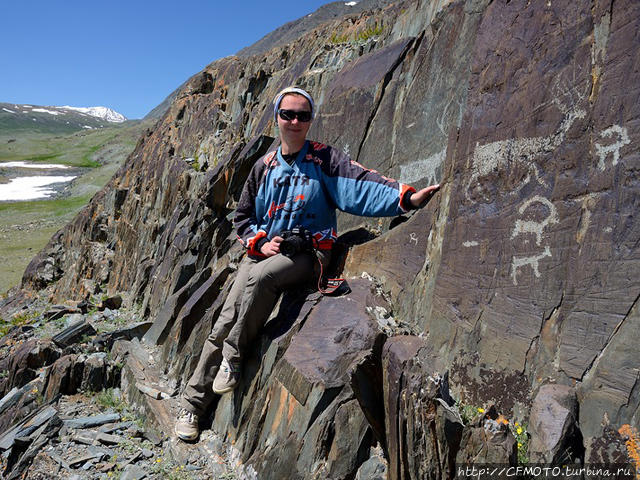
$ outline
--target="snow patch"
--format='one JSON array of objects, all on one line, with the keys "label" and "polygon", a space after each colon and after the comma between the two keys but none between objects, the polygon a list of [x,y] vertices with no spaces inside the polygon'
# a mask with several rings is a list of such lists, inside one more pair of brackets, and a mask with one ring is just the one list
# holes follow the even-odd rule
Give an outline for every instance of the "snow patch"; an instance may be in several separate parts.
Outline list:
[{"label": "snow patch", "polygon": [[14,161],[12,162],[6,162],[0,163],[0,168],[20,168],[43,169],[67,169],[71,167],[59,164],[47,164],[29,163],[22,161]]},{"label": "snow patch", "polygon": [[32,177],[24,177],[13,179],[7,184],[0,184],[0,201],[30,200],[37,199],[47,198],[54,194],[56,190],[46,187],[50,185],[69,182],[77,176],[34,176]]},{"label": "snow patch", "polygon": [[2,108],[2,110],[6,112],[15,114],[16,112],[6,108]]},{"label": "snow patch", "polygon": [[35,108],[31,110],[33,111],[32,112],[46,113],[57,116],[58,115],[64,115],[65,113],[66,112],[53,111],[42,108]]},{"label": "snow patch", "polygon": [[85,129],[93,129],[93,127],[85,125],[85,126],[82,127]]},{"label": "snow patch", "polygon": [[63,106],[57,108],[70,110],[75,111],[108,121],[114,123],[121,123],[127,120],[125,116],[106,107],[101,106],[95,107],[79,107]]},{"label": "snow patch", "polygon": [[358,4],[358,2],[356,1],[352,1],[350,2],[346,2],[345,5],[348,6],[354,6]]}]

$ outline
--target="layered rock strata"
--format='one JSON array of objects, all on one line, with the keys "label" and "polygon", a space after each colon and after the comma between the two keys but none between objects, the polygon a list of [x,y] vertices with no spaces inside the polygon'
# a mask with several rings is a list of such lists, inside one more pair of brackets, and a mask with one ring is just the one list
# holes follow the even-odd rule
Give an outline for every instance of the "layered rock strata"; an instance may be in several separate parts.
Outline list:
[{"label": "layered rock strata", "polygon": [[[57,234],[29,266],[23,280],[23,289],[49,288],[54,299],[81,298],[103,291],[129,293],[128,303],[140,302],[144,316],[154,323],[145,340],[159,350],[156,367],[182,385],[194,367],[202,344],[217,316],[241,254],[231,228],[230,217],[251,164],[264,152],[277,146],[270,101],[280,88],[293,83],[314,92],[320,110],[309,136],[345,150],[358,162],[418,187],[438,181],[443,187],[426,208],[393,222],[340,217],[342,229],[364,225],[379,237],[350,249],[345,272],[358,278],[365,271],[378,297],[373,306],[361,285],[343,299],[304,298],[282,337],[263,336],[260,351],[246,367],[244,388],[216,404],[212,427],[236,446],[242,461],[263,479],[287,470],[295,478],[352,478],[377,442],[389,463],[388,478],[445,478],[452,475],[452,464],[470,461],[514,461],[514,441],[506,426],[529,421],[531,407],[547,397],[564,425],[559,438],[532,439],[532,454],[552,447],[551,460],[610,461],[628,459],[626,442],[637,436],[639,399],[637,366],[640,227],[635,214],[638,206],[640,6],[631,0],[603,2],[443,2],[408,1],[320,26],[290,45],[244,59],[230,57],[216,61],[190,80],[162,119],[140,141],[122,169],[70,225]],[[493,413],[465,422],[452,408],[448,391],[457,402]],[[415,334],[393,345],[381,346],[395,332]],[[546,392],[553,385],[578,407]],[[347,320],[331,309],[353,312]],[[537,425],[545,418],[531,414]]]}]

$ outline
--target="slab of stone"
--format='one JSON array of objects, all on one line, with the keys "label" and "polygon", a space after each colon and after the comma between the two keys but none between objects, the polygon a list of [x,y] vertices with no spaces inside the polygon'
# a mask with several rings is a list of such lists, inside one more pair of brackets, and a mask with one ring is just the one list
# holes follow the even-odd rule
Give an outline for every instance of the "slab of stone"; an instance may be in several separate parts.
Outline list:
[{"label": "slab of stone", "polygon": [[20,388],[14,387],[0,400],[0,416],[5,411],[17,403],[23,393]]},{"label": "slab of stone", "polygon": [[119,444],[123,442],[123,438],[117,435],[113,435],[101,432],[98,432],[95,438],[96,441],[102,444],[107,445],[115,445]]},{"label": "slab of stone", "polygon": [[344,386],[347,380],[345,376],[354,363],[372,348],[378,335],[376,325],[366,312],[366,306],[383,303],[373,292],[371,283],[363,278],[351,281],[352,293],[344,297],[332,298],[324,298],[309,315],[304,325],[293,339],[283,358],[278,377],[287,390],[292,393],[301,404],[305,404],[306,400],[314,385],[318,383],[327,389]]},{"label": "slab of stone", "polygon": [[131,421],[126,421],[124,422],[112,423],[103,425],[99,427],[98,432],[111,433],[118,430],[125,430],[130,427],[135,423]]},{"label": "slab of stone", "polygon": [[55,320],[61,318],[66,315],[71,314],[80,313],[80,310],[76,308],[63,305],[54,305],[49,308],[49,310],[43,314],[44,318],[50,321]]},{"label": "slab of stone", "polygon": [[98,458],[102,458],[104,454],[96,452],[90,453],[88,453],[75,457],[69,460],[69,466],[72,468],[76,468],[80,467],[89,461],[94,460]]},{"label": "slab of stone", "polygon": [[74,434],[71,438],[73,442],[89,445],[93,444],[96,439],[98,432],[94,431],[85,431]]},{"label": "slab of stone", "polygon": [[93,344],[100,346],[108,350],[110,350],[116,340],[131,340],[135,338],[141,339],[153,324],[153,322],[139,322],[111,332],[103,332],[97,335],[93,340]]},{"label": "slab of stone", "polygon": [[500,421],[497,413],[492,406],[488,412],[478,419],[476,423],[467,427],[463,431],[459,449],[455,458],[456,464],[502,464],[514,466],[517,464],[517,442],[506,423]]},{"label": "slab of stone", "polygon": [[142,468],[135,465],[127,465],[123,470],[120,479],[123,480],[141,480],[147,477],[148,474]]},{"label": "slab of stone", "polygon": [[120,295],[115,295],[107,298],[103,300],[98,308],[100,310],[108,309],[113,310],[118,310],[122,306],[123,300]]},{"label": "slab of stone", "polygon": [[11,448],[18,437],[24,437],[29,435],[57,415],[57,410],[51,406],[46,406],[28,419],[22,422],[4,434],[0,439],[0,450],[7,450]]},{"label": "slab of stone", "polygon": [[81,340],[85,336],[95,335],[96,333],[95,328],[85,319],[84,319],[71,325],[59,333],[52,337],[53,342],[57,345],[63,348],[74,344]]},{"label": "slab of stone", "polygon": [[571,461],[573,458],[566,458],[566,449],[572,440],[570,437],[575,434],[577,427],[578,404],[575,390],[569,386],[561,385],[544,385],[539,390],[534,400],[530,413],[528,429],[531,437],[528,449],[530,462],[555,464],[562,461]]},{"label": "slab of stone", "polygon": [[71,419],[65,419],[63,422],[65,426],[69,428],[82,429],[97,427],[109,423],[119,421],[121,417],[119,413],[113,413],[109,414],[102,414],[93,416],[83,417],[79,417]]}]

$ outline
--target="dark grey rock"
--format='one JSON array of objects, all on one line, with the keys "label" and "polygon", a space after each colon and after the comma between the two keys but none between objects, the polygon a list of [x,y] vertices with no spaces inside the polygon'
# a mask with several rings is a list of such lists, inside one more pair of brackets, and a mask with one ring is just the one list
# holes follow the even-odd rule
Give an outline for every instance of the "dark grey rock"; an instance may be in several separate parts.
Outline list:
[{"label": "dark grey rock", "polygon": [[141,467],[134,465],[127,465],[123,470],[120,479],[123,480],[140,480],[147,477],[148,474]]},{"label": "dark grey rock", "polygon": [[81,320],[71,325],[59,333],[55,335],[52,339],[55,343],[61,347],[66,347],[76,343],[86,336],[95,335],[96,332],[93,326],[85,320]]},{"label": "dark grey rock", "polygon": [[113,310],[117,310],[121,308],[123,301],[122,297],[119,294],[114,296],[108,297],[102,301],[99,307],[100,310],[105,310],[105,316],[106,314],[106,309]]},{"label": "dark grey rock", "polygon": [[[561,462],[574,461],[573,457],[567,457],[567,449],[572,445],[572,438],[577,434],[577,414],[578,404],[575,390],[569,386],[561,385],[544,385],[539,390],[533,402],[530,414],[528,430],[531,436],[528,451],[529,459],[533,462],[557,464]],[[574,455],[579,452],[574,452],[569,455]]]},{"label": "dark grey rock", "polygon": [[388,476],[388,465],[383,453],[382,447],[379,447],[371,450],[371,456],[359,467],[354,480],[387,480]]},{"label": "dark grey rock", "polygon": [[113,413],[109,414],[102,414],[93,416],[85,417],[80,417],[69,419],[64,420],[64,425],[70,428],[82,429],[87,428],[97,427],[109,423],[119,421],[121,417],[119,413]]}]

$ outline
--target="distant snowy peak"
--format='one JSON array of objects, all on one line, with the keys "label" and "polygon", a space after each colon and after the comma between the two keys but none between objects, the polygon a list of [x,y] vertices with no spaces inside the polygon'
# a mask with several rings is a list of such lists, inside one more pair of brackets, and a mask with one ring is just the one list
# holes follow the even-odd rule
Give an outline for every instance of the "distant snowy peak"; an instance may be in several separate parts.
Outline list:
[{"label": "distant snowy peak", "polygon": [[127,120],[126,117],[119,113],[106,107],[101,106],[95,107],[79,107],[63,106],[56,108],[71,110],[86,114],[90,116],[102,119],[109,122],[116,123],[121,123]]}]

